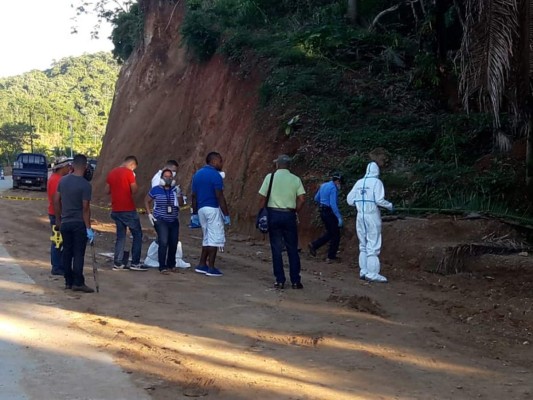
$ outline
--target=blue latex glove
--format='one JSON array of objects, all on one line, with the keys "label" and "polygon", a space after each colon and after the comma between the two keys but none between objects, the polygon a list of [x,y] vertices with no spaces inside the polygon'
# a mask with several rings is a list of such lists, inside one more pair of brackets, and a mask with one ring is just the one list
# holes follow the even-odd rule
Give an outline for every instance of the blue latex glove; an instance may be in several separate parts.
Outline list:
[{"label": "blue latex glove", "polygon": [[341,228],[343,227],[343,221],[342,217],[339,217],[338,220],[338,227]]},{"label": "blue latex glove", "polygon": [[228,215],[226,216],[224,216],[224,224],[226,225],[230,225],[231,223],[230,216]]},{"label": "blue latex glove", "polygon": [[192,214],[191,217],[189,227],[192,228],[200,228],[201,226],[199,220],[198,214]]},{"label": "blue latex glove", "polygon": [[92,244],[94,242],[94,238],[95,236],[94,232],[91,228],[87,228],[86,230],[88,242]]}]

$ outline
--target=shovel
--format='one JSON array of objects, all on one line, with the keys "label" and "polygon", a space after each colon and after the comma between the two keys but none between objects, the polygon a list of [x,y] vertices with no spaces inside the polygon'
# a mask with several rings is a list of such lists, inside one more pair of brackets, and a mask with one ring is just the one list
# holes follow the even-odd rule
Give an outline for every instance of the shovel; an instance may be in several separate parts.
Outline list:
[{"label": "shovel", "polygon": [[96,292],[99,293],[99,286],[98,271],[96,259],[96,254],[94,245],[94,241],[90,243],[90,246],[92,250],[93,271],[93,277],[94,279]]}]

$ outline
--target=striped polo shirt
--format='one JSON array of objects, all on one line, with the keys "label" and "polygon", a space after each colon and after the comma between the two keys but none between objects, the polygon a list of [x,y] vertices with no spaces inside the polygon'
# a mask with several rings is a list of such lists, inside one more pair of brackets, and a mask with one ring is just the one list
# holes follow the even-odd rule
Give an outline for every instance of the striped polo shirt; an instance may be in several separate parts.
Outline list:
[{"label": "striped polo shirt", "polygon": [[[177,198],[177,190],[175,186],[169,189],[161,186],[154,186],[148,194],[154,201],[153,214],[156,220],[161,220],[163,221],[172,222],[178,219],[179,208]],[[168,212],[170,206],[171,213]]]}]

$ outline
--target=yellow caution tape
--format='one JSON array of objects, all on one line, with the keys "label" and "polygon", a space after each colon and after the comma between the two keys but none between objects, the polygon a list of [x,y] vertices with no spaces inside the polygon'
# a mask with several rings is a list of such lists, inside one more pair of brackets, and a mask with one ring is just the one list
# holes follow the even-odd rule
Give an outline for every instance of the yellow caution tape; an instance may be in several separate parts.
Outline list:
[{"label": "yellow caution tape", "polygon": [[[13,200],[26,201],[37,200],[46,201],[49,199],[45,198],[34,198],[30,197],[12,196],[0,196],[0,199]],[[104,210],[110,211],[111,209],[110,207],[106,207],[97,205],[95,204],[91,204],[92,207],[98,208]],[[145,214],[146,212],[144,208],[137,208],[136,211],[141,214]],[[187,205],[180,207],[180,210],[185,210],[190,209],[190,205]]]},{"label": "yellow caution tape", "polygon": [[[109,207],[100,206],[95,204],[91,204],[91,206],[96,208],[104,210],[110,211],[113,210]],[[146,210],[143,208],[137,208],[136,211],[140,214],[146,214]],[[185,205],[181,207],[180,206],[180,211],[190,209],[190,205]]]},{"label": "yellow caution tape", "polygon": [[45,198],[35,198],[29,197],[11,196],[0,196],[0,199],[15,200],[25,200],[23,201],[30,200],[41,200],[45,201],[49,199]]}]

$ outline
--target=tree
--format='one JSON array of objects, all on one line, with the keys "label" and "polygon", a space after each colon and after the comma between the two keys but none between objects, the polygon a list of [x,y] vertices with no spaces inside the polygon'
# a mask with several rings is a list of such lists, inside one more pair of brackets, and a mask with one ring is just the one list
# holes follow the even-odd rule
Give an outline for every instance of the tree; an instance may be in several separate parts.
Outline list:
[{"label": "tree", "polygon": [[32,130],[32,128],[29,124],[23,123],[5,123],[0,126],[0,148],[2,149],[1,158],[6,160],[9,165],[17,154],[24,150],[24,145],[28,144]]},{"label": "tree", "polygon": [[350,21],[352,24],[356,24],[358,15],[357,14],[357,0],[348,0],[348,17]]},{"label": "tree", "polygon": [[[40,134],[34,136],[34,147],[47,149],[48,156],[55,148],[62,149],[70,146],[68,116],[73,117],[73,129],[76,134],[73,144],[75,151],[87,153],[93,156],[98,155],[114,93],[114,86],[118,73],[118,65],[110,53],[98,53],[77,57],[70,57],[56,61],[47,71],[35,71],[7,78],[0,78],[0,126],[7,123],[29,123],[34,126],[34,132]],[[29,144],[25,150],[31,149]]]},{"label": "tree", "polygon": [[531,136],[532,124],[530,76],[533,65],[530,48],[532,41],[530,26],[532,24],[531,5],[530,0],[465,0],[463,11],[463,35],[460,53],[461,65],[460,88],[463,98],[463,103],[468,111],[470,101],[475,97],[480,108],[492,114],[495,132],[500,131],[500,113],[505,106],[511,113],[516,132],[527,137],[526,172],[526,183],[529,187],[533,182],[533,140]]},{"label": "tree", "polygon": [[94,14],[97,18],[97,23],[95,24],[91,33],[92,37],[97,38],[99,37],[100,29],[103,21],[113,24],[116,17],[122,13],[128,13],[131,6],[137,1],[129,0],[99,0],[95,1],[77,0],[73,3],[71,3],[71,7],[75,8],[76,12],[76,16],[74,18],[75,25],[72,29],[72,33],[77,33],[77,17],[86,14]]}]

